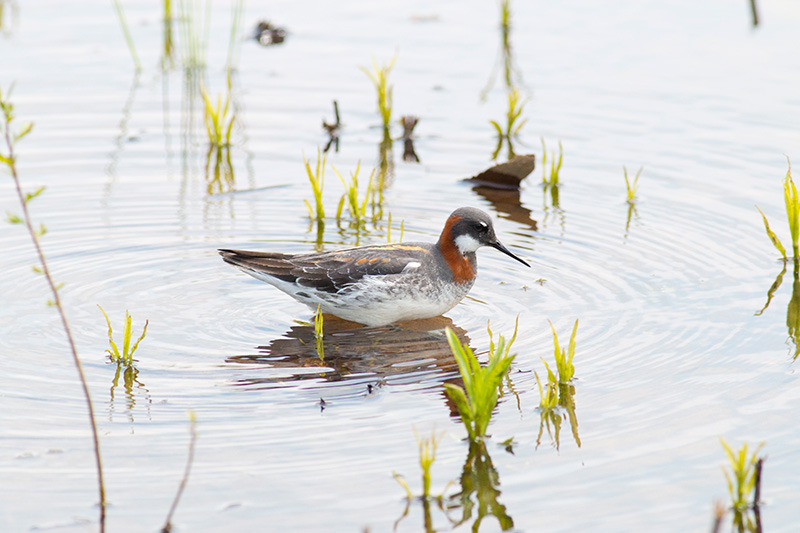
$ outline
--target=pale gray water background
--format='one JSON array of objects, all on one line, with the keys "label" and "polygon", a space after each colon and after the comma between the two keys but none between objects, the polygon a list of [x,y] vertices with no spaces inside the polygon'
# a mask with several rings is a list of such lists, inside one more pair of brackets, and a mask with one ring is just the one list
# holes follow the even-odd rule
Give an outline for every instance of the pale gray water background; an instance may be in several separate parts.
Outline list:
[{"label": "pale gray water background", "polygon": [[[234,247],[301,252],[315,246],[302,199],[312,197],[301,163],[328,140],[319,123],[332,117],[331,100],[338,99],[345,128],[331,162],[344,172],[377,164],[379,133],[373,86],[359,68],[398,55],[393,72],[394,116],[419,115],[415,144],[420,164],[402,161],[402,143],[394,143],[394,174],[383,207],[393,215],[393,239],[403,219],[406,240],[435,240],[449,211],[464,204],[495,210],[460,180],[488,168],[495,141],[488,119],[501,120],[506,107],[502,78],[480,99],[499,54],[499,8],[495,2],[288,2],[246,6],[243,33],[264,17],[290,30],[286,43],[268,49],[243,41],[234,78],[234,99],[239,110],[232,154],[237,190],[276,187],[242,194],[207,195],[201,102],[186,99],[181,68],[160,70],[161,8],[157,2],[123,3],[144,70],[136,76],[110,2],[16,2],[16,16],[0,40],[0,85],[14,81],[18,119],[35,121],[34,132],[18,146],[25,189],[48,188],[32,205],[33,215],[50,229],[42,242],[62,292],[95,402],[107,481],[108,531],[156,531],[162,524],[183,471],[189,437],[189,409],[196,413],[198,436],[193,472],[174,520],[178,531],[389,531],[405,509],[404,492],[391,475],[398,471],[419,491],[415,431],[445,433],[433,469],[434,492],[459,477],[467,452],[463,427],[450,413],[439,385],[453,365],[388,375],[386,385],[366,391],[382,377],[356,364],[345,379],[279,380],[300,372],[230,362],[276,340],[311,314],[302,304],[222,263],[215,248]],[[490,429],[489,451],[499,477],[502,503],[519,531],[707,531],[714,499],[727,500],[720,436],[733,444],[766,442],[762,517],[766,532],[797,531],[800,488],[799,384],[785,319],[793,282],[789,271],[764,315],[756,316],[781,266],[753,204],[761,207],[787,243],[781,184],[788,156],[800,162],[800,8],[792,2],[761,2],[761,27],[752,29],[747,2],[518,2],[512,2],[514,60],[528,98],[518,154],[564,145],[560,210],[543,197],[539,165],[520,196],[539,228],[497,219],[497,232],[506,245],[533,265],[530,270],[492,250],[479,251],[480,275],[470,297],[447,315],[479,352],[489,347],[485,324],[509,336],[519,314],[513,382],[520,399],[504,396]],[[56,312],[47,306],[45,282],[30,270],[36,259],[22,227],[5,225],[0,240],[0,531],[85,531],[97,520],[95,474],[85,407]],[[539,395],[531,370],[544,371],[540,357],[552,358],[551,319],[565,344],[574,319],[580,319],[575,360],[579,448],[564,421],[558,451],[546,433],[537,449]],[[137,334],[149,318],[148,334],[136,354],[139,384],[128,398],[121,386],[110,396],[115,367],[105,361],[106,326],[97,304],[105,307],[118,331],[128,308]],[[212,94],[223,89],[230,18],[228,3],[216,2],[206,76]],[[637,212],[628,228],[622,164],[633,174],[642,165]],[[326,249],[356,242],[331,220],[324,236]],[[396,530],[422,531],[422,507],[416,502]],[[18,212],[8,176],[0,181],[0,210]],[[331,213],[343,188],[329,168],[325,198]],[[383,222],[359,239],[360,244],[385,241]],[[436,529],[453,529],[443,512],[432,511]],[[517,444],[512,456],[498,444],[512,435]],[[501,529],[490,515],[480,531]]]}]

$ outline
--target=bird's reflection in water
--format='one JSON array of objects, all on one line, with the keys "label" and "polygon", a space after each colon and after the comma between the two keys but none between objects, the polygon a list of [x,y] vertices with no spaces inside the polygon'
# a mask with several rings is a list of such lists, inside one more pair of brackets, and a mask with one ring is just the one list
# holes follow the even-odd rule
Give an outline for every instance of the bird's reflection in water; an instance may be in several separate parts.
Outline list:
[{"label": "bird's reflection in water", "polygon": [[256,347],[257,353],[229,357],[226,362],[252,365],[253,375],[237,381],[238,385],[257,388],[269,388],[303,380],[315,380],[325,382],[365,383],[365,390],[371,394],[374,387],[393,383],[442,382],[458,374],[458,369],[445,336],[445,327],[451,327],[462,343],[469,343],[466,331],[454,325],[451,319],[443,316],[379,327],[367,327],[324,314],[323,339],[323,356],[318,355],[314,328],[310,325],[295,325],[281,337],[273,340],[267,345]]}]

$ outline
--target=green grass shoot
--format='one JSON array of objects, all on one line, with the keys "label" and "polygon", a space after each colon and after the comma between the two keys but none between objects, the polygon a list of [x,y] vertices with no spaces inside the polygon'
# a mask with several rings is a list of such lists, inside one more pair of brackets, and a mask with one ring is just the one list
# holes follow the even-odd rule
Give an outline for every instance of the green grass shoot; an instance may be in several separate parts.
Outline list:
[{"label": "green grass shoot", "polygon": [[558,386],[548,380],[543,389],[538,373],[534,372],[537,383],[540,396],[540,402],[539,407],[544,411],[549,411],[555,409],[559,404]]},{"label": "green grass shoot", "polygon": [[336,217],[340,221],[345,205],[346,206],[352,220],[355,224],[359,225],[365,221],[366,214],[366,210],[370,197],[375,171],[371,172],[366,191],[362,201],[359,200],[358,181],[358,175],[360,171],[360,161],[355,171],[351,175],[351,180],[349,185],[336,167],[332,167],[334,171],[342,183],[346,191],[342,196],[338,205]]},{"label": "green grass shoot", "polygon": [[372,60],[372,70],[370,71],[363,67],[360,68],[371,80],[377,92],[377,98],[378,110],[381,117],[384,130],[387,130],[391,121],[392,105],[392,91],[393,87],[388,84],[389,75],[396,61],[397,55],[388,64],[378,65],[374,58]]},{"label": "green grass shoot", "polygon": [[320,360],[324,361],[324,336],[323,321],[324,323],[323,315],[321,311],[321,304],[319,304],[314,319],[314,331],[316,352]]},{"label": "green grass shoot", "polygon": [[727,483],[733,509],[739,512],[744,512],[758,504],[755,500],[757,470],[756,466],[759,460],[758,453],[765,444],[761,444],[748,456],[748,446],[746,442],[735,452],[729,446],[724,439],[720,439],[729,463],[730,471],[723,468]]},{"label": "green grass shoot", "polygon": [[322,156],[318,147],[318,154],[314,171],[308,161],[303,154],[304,166],[312,188],[315,204],[314,209],[308,200],[304,200],[306,206],[311,220],[324,220],[325,216],[322,194],[324,185],[324,175],[326,163],[326,155]]},{"label": "green grass shoot", "polygon": [[450,347],[458,366],[465,387],[447,383],[444,384],[447,394],[457,406],[470,440],[474,441],[484,439],[494,409],[503,380],[515,356],[508,353],[512,342],[507,343],[501,334],[497,343],[489,354],[489,360],[487,366],[482,366],[469,347],[462,345],[453,331],[447,327],[446,333]]},{"label": "green grass shoot", "polygon": [[205,122],[210,146],[218,149],[230,146],[230,139],[232,130],[235,120],[235,113],[231,112],[230,118],[228,114],[231,109],[231,81],[229,72],[227,78],[227,93],[223,104],[221,93],[217,95],[216,103],[215,105],[204,86],[201,86],[201,92],[204,103],[204,108]]},{"label": "green grass shoot", "polygon": [[559,155],[557,160],[555,157],[555,153],[551,152],[550,178],[547,177],[547,168],[546,164],[547,160],[547,152],[544,138],[541,139],[543,150],[542,162],[543,174],[543,183],[548,186],[558,186],[559,182],[559,175],[563,160],[563,149],[561,141],[559,141]]},{"label": "green grass shoot", "polygon": [[[420,497],[424,500],[429,500],[433,498],[441,498],[441,496],[435,496],[431,495],[431,468],[436,458],[436,453],[442,434],[437,435],[436,430],[433,430],[430,438],[424,438],[419,436],[415,430],[415,437],[417,441],[419,454],[419,463],[421,468],[422,486],[422,493]],[[409,500],[415,498],[412,491],[401,475],[394,473],[392,474],[405,490]]]},{"label": "green grass shoot", "polygon": [[[792,256],[795,260],[800,259],[800,254],[798,248],[798,241],[800,237],[800,199],[791,175],[791,164],[787,156],[788,169],[783,182],[785,208],[792,241]],[[777,250],[781,253],[784,261],[788,260],[785,248],[775,233],[771,230],[766,216],[760,208],[755,206],[761,215],[768,237]]]},{"label": "green grass shoot", "polygon": [[149,321],[146,321],[141,335],[135,343],[131,346],[132,334],[132,319],[126,309],[123,336],[123,347],[121,352],[113,338],[113,331],[110,320],[106,313],[100,305],[97,306],[101,311],[107,322],[108,328],[108,337],[111,348],[106,350],[113,362],[121,363],[125,365],[131,365],[133,362],[133,355],[137,349],[140,342],[145,338]]},{"label": "green grass shoot", "polygon": [[627,194],[627,203],[632,204],[635,202],[636,194],[638,187],[638,180],[643,169],[642,167],[638,170],[632,183],[629,180],[627,170],[625,166],[623,166],[624,176],[626,184]]},{"label": "green grass shoot", "polygon": [[548,381],[553,384],[566,383],[570,381],[574,374],[574,370],[573,359],[575,351],[576,341],[575,339],[578,326],[578,321],[576,319],[572,332],[568,346],[566,350],[561,348],[556,331],[552,323],[548,321],[552,330],[554,349],[554,357],[558,374],[558,379],[550,368],[547,362],[542,358],[548,373]]},{"label": "green grass shoot", "polygon": [[509,139],[517,136],[528,119],[524,119],[517,123],[523,111],[527,101],[523,99],[521,91],[517,88],[513,88],[507,92],[507,97],[506,124],[504,129],[497,121],[489,120],[494,127],[499,137]]},{"label": "green grass shoot", "polygon": [[[390,211],[388,215],[387,230],[387,243],[392,243],[392,237],[391,233],[392,227],[392,215]],[[402,242],[404,234],[404,219],[400,224],[400,237],[398,242]]]}]

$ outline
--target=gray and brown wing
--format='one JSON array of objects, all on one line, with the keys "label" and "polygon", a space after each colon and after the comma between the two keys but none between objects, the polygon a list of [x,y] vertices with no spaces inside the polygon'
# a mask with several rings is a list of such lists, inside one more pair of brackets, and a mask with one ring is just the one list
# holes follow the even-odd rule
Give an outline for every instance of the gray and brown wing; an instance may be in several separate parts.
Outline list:
[{"label": "gray and brown wing", "polygon": [[256,252],[224,249],[219,251],[223,260],[259,277],[270,276],[280,280],[331,293],[335,293],[360,280],[365,276],[376,276],[398,274],[408,267],[410,263],[421,263],[430,252],[422,246],[385,245],[383,246],[369,246],[319,253],[294,255],[268,252]]}]

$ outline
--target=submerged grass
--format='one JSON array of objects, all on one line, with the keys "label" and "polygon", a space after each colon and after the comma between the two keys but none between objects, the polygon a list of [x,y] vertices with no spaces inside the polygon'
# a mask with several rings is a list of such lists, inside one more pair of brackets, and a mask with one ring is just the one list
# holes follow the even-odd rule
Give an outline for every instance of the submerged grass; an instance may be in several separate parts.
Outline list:
[{"label": "submerged grass", "polygon": [[448,383],[444,384],[447,393],[456,405],[471,441],[484,439],[498,396],[504,378],[515,356],[508,354],[516,334],[516,326],[514,336],[508,344],[500,334],[496,347],[492,341],[492,348],[489,353],[489,360],[486,366],[481,365],[469,347],[461,344],[456,335],[450,328],[445,329],[448,341],[459,368],[464,387]]},{"label": "submerged grass", "polygon": [[[796,261],[800,256],[798,249],[798,242],[800,238],[800,199],[791,175],[791,164],[787,155],[788,170],[783,181],[784,196],[784,200],[788,223],[792,240],[792,256]],[[756,207],[762,217],[766,232],[771,242],[782,255],[784,262],[788,260],[785,248],[778,237],[771,229],[765,215],[757,205]]]},{"label": "submerged grass", "polygon": [[[442,498],[442,495],[437,496],[431,495],[431,469],[436,457],[436,452],[443,434],[437,434],[435,428],[433,429],[430,438],[420,437],[415,428],[415,436],[418,446],[419,458],[419,462],[421,470],[422,493],[419,497],[423,500],[427,501],[436,498]],[[405,489],[408,501],[414,499],[414,495],[412,490],[400,474],[393,472],[393,476],[401,486]]]},{"label": "submerged grass", "polygon": [[0,109],[3,115],[2,126],[2,135],[7,151],[0,154],[0,163],[8,167],[11,175],[22,212],[22,216],[9,215],[10,221],[25,225],[35,250],[40,265],[33,270],[44,276],[52,295],[52,303],[59,314],[73,361],[77,371],[86,405],[91,429],[97,473],[97,478],[99,497],[99,529],[101,533],[105,532],[106,500],[98,431],[91,396],[73,336],[60,298],[59,289],[52,276],[40,242],[45,230],[43,225],[35,229],[28,207],[29,202],[43,192],[44,188],[40,188],[33,193],[23,193],[17,168],[15,148],[17,143],[32,131],[33,124],[29,122],[23,124],[20,129],[12,134],[12,124],[15,118],[13,105],[10,100],[11,88],[4,94],[0,88]]},{"label": "submerged grass", "polygon": [[133,355],[137,349],[141,341],[145,338],[149,321],[146,320],[142,333],[131,347],[132,333],[132,318],[126,309],[123,334],[123,347],[121,352],[113,339],[113,329],[109,317],[100,305],[97,306],[101,311],[107,322],[108,328],[108,337],[111,348],[106,350],[113,362],[120,363],[124,365],[131,365],[133,362]]}]

